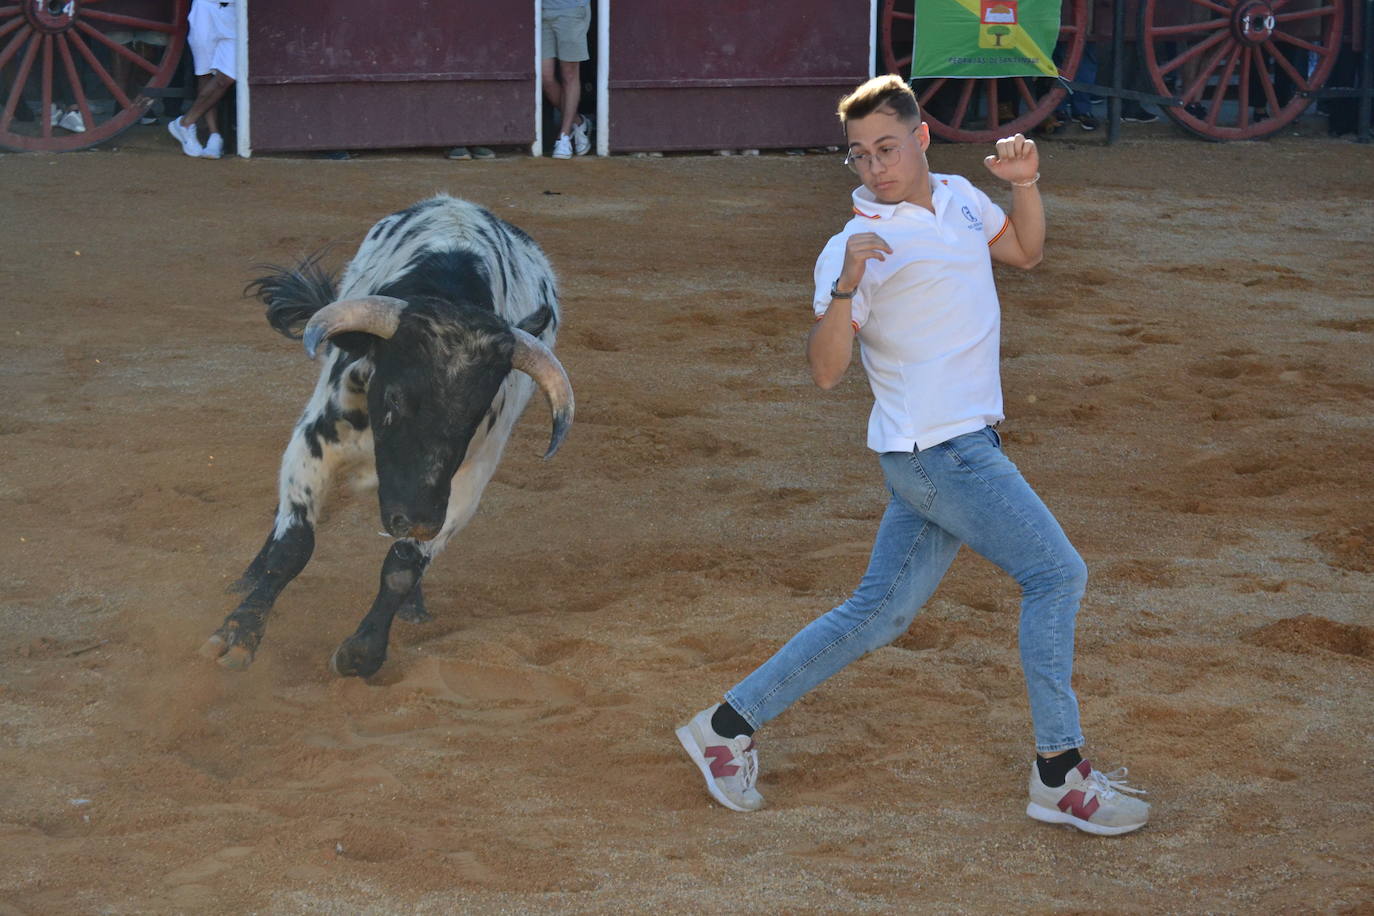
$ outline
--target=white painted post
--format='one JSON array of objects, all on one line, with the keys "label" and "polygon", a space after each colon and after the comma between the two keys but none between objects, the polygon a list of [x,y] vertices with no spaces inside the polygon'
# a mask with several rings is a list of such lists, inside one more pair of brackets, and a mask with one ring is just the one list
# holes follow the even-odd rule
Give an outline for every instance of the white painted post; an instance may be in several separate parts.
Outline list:
[{"label": "white painted post", "polygon": [[535,140],[530,150],[531,156],[538,157],[543,156],[542,121],[543,95],[541,74],[542,70],[542,0],[534,0],[534,71],[536,102],[535,107]]},{"label": "white painted post", "polygon": [[[238,0],[236,7],[236,58],[237,78],[235,87],[236,95],[236,150],[238,157],[251,158],[250,97],[248,82],[248,8],[249,0]],[[188,46],[186,53],[190,54]]]},{"label": "white painted post", "polygon": [[609,94],[609,74],[610,64],[609,55],[611,0],[598,0],[597,73],[597,101],[596,152],[598,156],[609,156],[609,146],[610,103]]}]

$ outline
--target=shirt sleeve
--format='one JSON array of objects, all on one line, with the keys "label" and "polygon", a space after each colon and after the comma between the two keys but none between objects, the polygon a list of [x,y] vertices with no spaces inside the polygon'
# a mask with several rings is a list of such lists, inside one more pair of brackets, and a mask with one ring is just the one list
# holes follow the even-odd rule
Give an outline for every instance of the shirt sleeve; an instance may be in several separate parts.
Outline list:
[{"label": "shirt sleeve", "polygon": [[[817,259],[814,276],[815,288],[813,307],[817,320],[825,315],[831,301],[830,291],[843,266],[846,242],[851,233],[847,231],[833,237],[827,244]],[[867,303],[866,278],[860,284],[851,302],[851,315],[856,331],[866,325],[869,315]]]},{"label": "shirt sleeve", "polygon": [[985,237],[989,246],[996,242],[1006,231],[1009,225],[1009,219],[1000,206],[995,203],[982,191],[969,182],[968,187],[969,192],[976,202],[978,211],[983,224]]}]

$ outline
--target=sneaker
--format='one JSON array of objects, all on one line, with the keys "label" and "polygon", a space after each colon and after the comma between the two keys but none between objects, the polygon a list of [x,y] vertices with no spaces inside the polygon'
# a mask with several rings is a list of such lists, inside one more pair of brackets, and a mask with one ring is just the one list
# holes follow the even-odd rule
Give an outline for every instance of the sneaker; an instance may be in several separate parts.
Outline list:
[{"label": "sneaker", "polygon": [[180,144],[185,155],[192,157],[199,157],[204,150],[197,137],[195,125],[186,126],[181,124],[181,117],[174,117],[167,125],[168,131]]},{"label": "sneaker", "polygon": [[81,113],[76,110],[70,110],[61,116],[56,125],[74,133],[80,133],[85,132],[86,128]]},{"label": "sneaker", "polygon": [[200,158],[217,159],[222,158],[223,150],[223,137],[218,133],[212,133],[207,139],[200,154]]},{"label": "sneaker", "polygon": [[552,157],[555,159],[560,159],[564,160],[572,158],[573,152],[572,138],[567,134],[560,134],[556,141],[553,148]]},{"label": "sneaker", "polygon": [[1145,825],[1149,816],[1149,804],[1121,793],[1143,794],[1144,790],[1125,785],[1127,769],[1123,767],[1106,774],[1094,770],[1088,760],[1084,760],[1068,773],[1064,785],[1056,788],[1048,787],[1041,781],[1037,767],[1032,763],[1029,784],[1030,799],[1026,812],[1031,818],[1048,823],[1069,824],[1083,831],[1099,835],[1115,835],[1127,833]]},{"label": "sneaker", "polygon": [[711,725],[712,716],[720,704],[698,712],[687,724],[675,730],[678,739],[704,777],[709,792],[720,804],[732,810],[744,812],[757,810],[764,805],[764,800],[754,787],[757,778],[758,764],[757,751],[751,736],[725,738],[715,733]]},{"label": "sneaker", "polygon": [[1124,111],[1122,115],[1122,120],[1135,123],[1152,123],[1159,120],[1159,116],[1148,110],[1138,106]]},{"label": "sneaker", "polygon": [[591,149],[589,135],[592,125],[591,119],[584,114],[578,123],[574,125],[572,136],[575,155],[579,156],[586,155]]},{"label": "sneaker", "polygon": [[1075,118],[1082,130],[1090,132],[1098,129],[1099,123],[1097,119],[1091,115],[1078,115]]},{"label": "sneaker", "polygon": [[49,124],[54,127],[59,126],[63,113],[62,108],[56,104],[50,105],[49,120]]}]

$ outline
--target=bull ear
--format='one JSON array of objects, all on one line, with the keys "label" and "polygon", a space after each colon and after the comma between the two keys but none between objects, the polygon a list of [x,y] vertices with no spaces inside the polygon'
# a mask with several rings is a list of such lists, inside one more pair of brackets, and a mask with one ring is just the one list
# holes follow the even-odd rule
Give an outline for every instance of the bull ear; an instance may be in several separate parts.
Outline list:
[{"label": "bull ear", "polygon": [[550,445],[544,457],[549,458],[557,451],[571,424],[574,412],[574,397],[570,381],[562,365],[547,346],[527,332],[517,327],[511,327],[515,342],[515,348],[512,358],[512,367],[531,376],[545,394],[553,416],[553,428]]},{"label": "bull ear", "polygon": [[399,325],[402,312],[408,303],[392,297],[374,295],[353,299],[335,301],[322,308],[311,317],[303,332],[303,342],[307,353],[313,359],[321,342],[341,334],[356,332],[387,339],[394,335]]}]

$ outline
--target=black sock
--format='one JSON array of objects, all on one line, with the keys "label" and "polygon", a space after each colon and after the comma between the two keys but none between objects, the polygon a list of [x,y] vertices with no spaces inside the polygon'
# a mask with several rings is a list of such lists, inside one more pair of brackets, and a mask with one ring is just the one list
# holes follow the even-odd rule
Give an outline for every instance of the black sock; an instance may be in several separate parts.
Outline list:
[{"label": "black sock", "polygon": [[1068,772],[1083,761],[1079,750],[1075,748],[1064,752],[1048,759],[1037,754],[1036,765],[1041,782],[1048,787],[1059,787],[1063,786]]},{"label": "black sock", "polygon": [[722,702],[712,715],[711,724],[712,728],[717,734],[727,738],[734,738],[742,735],[751,736],[755,731],[744,718],[727,702]]}]

